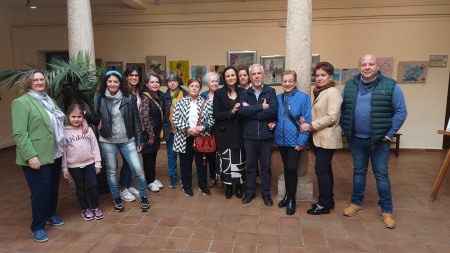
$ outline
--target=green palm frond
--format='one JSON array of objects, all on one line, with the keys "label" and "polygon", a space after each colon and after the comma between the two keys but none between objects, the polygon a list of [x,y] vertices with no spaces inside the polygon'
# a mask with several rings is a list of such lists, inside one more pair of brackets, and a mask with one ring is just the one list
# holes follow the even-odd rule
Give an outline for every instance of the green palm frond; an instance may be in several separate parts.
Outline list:
[{"label": "green palm frond", "polygon": [[[92,110],[94,97],[103,72],[103,67],[97,67],[90,64],[90,54],[81,52],[76,55],[71,56],[69,62],[62,60],[55,59],[47,64],[47,70],[42,70],[49,79],[49,83],[47,93],[54,99],[58,101],[63,101],[63,106],[65,110],[74,101],[83,105],[87,105],[91,111]],[[28,70],[7,70],[0,72],[0,88],[6,88],[18,91],[22,86],[21,76]],[[32,69],[39,69],[39,67],[32,63],[24,63]]]}]

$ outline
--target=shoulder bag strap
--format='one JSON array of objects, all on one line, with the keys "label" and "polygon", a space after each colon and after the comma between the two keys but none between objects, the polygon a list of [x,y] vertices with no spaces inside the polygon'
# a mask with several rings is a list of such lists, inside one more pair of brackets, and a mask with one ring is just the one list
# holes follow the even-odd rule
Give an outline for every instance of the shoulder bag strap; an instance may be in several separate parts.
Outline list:
[{"label": "shoulder bag strap", "polygon": [[284,98],[285,98],[285,94],[283,94],[282,99],[282,103],[284,110],[291,122],[295,125],[297,129],[300,129],[300,127],[293,117],[291,113],[288,109],[286,105],[286,102]]},{"label": "shoulder bag strap", "polygon": [[202,104],[199,116],[197,123],[197,126],[200,126],[200,123],[202,115],[206,101],[206,99],[204,99]]},{"label": "shoulder bag strap", "polygon": [[161,107],[153,97],[147,92],[142,92],[144,93],[142,94],[147,96],[156,104],[160,111],[161,115],[161,119],[163,122],[164,118],[163,112]]}]

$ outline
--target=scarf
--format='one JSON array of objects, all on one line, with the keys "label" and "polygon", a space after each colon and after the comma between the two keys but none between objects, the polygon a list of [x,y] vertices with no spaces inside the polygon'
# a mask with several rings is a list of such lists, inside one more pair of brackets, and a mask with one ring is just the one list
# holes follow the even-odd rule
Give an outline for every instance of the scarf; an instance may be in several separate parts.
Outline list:
[{"label": "scarf", "polygon": [[40,101],[44,108],[49,114],[54,137],[54,157],[57,158],[61,157],[62,155],[63,146],[65,142],[64,131],[64,123],[65,115],[62,111],[58,110],[50,97],[44,92],[38,92],[33,90],[29,90],[28,93],[31,97]]},{"label": "scarf", "polygon": [[122,94],[121,90],[117,90],[119,91],[114,95],[111,95],[110,91],[107,88],[105,92],[105,97],[112,101],[115,106],[116,103],[121,101],[123,95]]},{"label": "scarf", "polygon": [[331,87],[335,87],[335,83],[332,79],[330,82],[325,85],[320,87],[317,84],[316,86],[313,90],[314,97],[314,101],[315,101],[321,92]]},{"label": "scarf", "polygon": [[172,100],[172,106],[175,107],[177,102],[177,98],[181,90],[178,87],[177,90],[173,93],[170,91],[169,90]]}]

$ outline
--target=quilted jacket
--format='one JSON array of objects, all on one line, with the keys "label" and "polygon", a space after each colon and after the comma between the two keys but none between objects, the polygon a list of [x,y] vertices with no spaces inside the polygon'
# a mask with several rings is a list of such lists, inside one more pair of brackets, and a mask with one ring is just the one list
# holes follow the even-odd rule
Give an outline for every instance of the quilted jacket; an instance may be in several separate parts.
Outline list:
[{"label": "quilted jacket", "polygon": [[287,99],[286,106],[290,111],[295,121],[300,125],[299,121],[300,117],[305,117],[305,123],[311,123],[312,119],[311,112],[311,102],[310,97],[296,88],[290,93],[284,93],[277,95],[278,105],[278,109],[277,120],[273,122],[276,124],[274,138],[274,143],[279,146],[288,147],[294,147],[298,145],[304,148],[309,138],[310,132],[305,132],[301,133],[297,127],[292,123],[288,116],[285,112],[283,104],[283,99]]}]

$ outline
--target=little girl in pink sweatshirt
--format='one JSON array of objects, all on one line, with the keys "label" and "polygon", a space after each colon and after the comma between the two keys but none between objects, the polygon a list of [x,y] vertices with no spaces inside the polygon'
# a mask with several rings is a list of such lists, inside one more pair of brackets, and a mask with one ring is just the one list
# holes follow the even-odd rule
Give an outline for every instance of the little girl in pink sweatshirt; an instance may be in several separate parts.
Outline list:
[{"label": "little girl in pink sweatshirt", "polygon": [[[96,176],[101,170],[101,158],[97,140],[93,131],[89,127],[87,133],[83,135],[81,125],[84,118],[84,109],[78,104],[73,104],[67,109],[67,113],[69,120],[69,125],[66,126],[64,131],[66,140],[62,162],[62,169],[64,178],[68,179],[70,173],[76,185],[76,195],[82,209],[82,217],[86,220],[101,219],[104,217],[98,205],[98,188]],[[89,206],[85,190],[85,182],[89,188],[91,203],[91,209]]]}]

